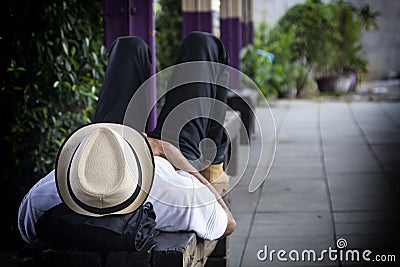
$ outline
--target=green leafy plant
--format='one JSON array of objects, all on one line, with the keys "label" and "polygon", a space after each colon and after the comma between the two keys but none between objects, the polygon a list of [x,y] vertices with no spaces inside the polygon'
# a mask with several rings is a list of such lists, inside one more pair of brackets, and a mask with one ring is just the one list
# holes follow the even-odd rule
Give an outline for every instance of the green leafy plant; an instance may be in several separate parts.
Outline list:
[{"label": "green leafy plant", "polygon": [[289,33],[292,29],[293,25],[296,25],[294,37],[290,45],[293,56],[293,60],[308,68],[308,70],[317,69],[320,71],[327,71],[335,65],[335,59],[337,51],[335,46],[339,39],[341,38],[337,30],[337,24],[334,15],[329,6],[324,4],[320,1],[316,0],[309,0],[302,4],[298,4],[289,9],[280,19],[278,23],[284,33]]},{"label": "green leafy plant", "polygon": [[287,33],[291,31],[293,25],[296,25],[295,31],[295,35],[291,44],[291,49],[293,53],[293,61],[298,63],[307,68],[307,71],[303,71],[304,76],[298,80],[297,85],[298,93],[302,88],[306,77],[312,74],[317,78],[328,77],[336,77],[348,72],[354,73],[367,71],[367,61],[361,54],[362,47],[361,40],[361,30],[364,29],[368,30],[372,27],[377,27],[376,20],[380,13],[376,12],[372,12],[368,5],[358,9],[350,3],[340,0],[333,1],[329,4],[325,4],[318,0],[309,0],[302,4],[298,4],[289,9],[280,19],[278,22],[283,32]]},{"label": "green leafy plant", "polygon": [[264,96],[268,97],[271,95],[277,95],[280,82],[282,81],[282,69],[274,68],[272,62],[268,58],[261,56],[257,53],[258,48],[250,45],[242,49],[241,53],[242,61],[241,70],[253,80],[260,89]]},{"label": "green leafy plant", "polygon": [[[90,122],[104,74],[106,54],[103,44],[102,8],[101,3],[95,4],[81,4],[76,0],[53,3],[44,1],[31,3],[32,9],[36,9],[33,5],[38,5],[38,13],[29,14],[28,10],[18,10],[17,6],[10,3],[9,6],[17,18],[21,15],[28,17],[20,17],[26,22],[34,17],[37,26],[28,25],[20,32],[14,32],[16,38],[12,39],[14,50],[10,51],[9,64],[5,71],[1,87],[1,98],[5,109],[11,109],[13,116],[8,118],[4,138],[4,144],[10,157],[8,169],[2,172],[2,179],[18,178],[23,175],[39,177],[51,170],[54,166],[58,149],[63,139],[78,126]],[[13,101],[12,105],[4,102]],[[25,40],[24,36],[31,36]]]},{"label": "green leafy plant", "polygon": [[380,16],[380,12],[376,11],[372,11],[371,7],[367,4],[354,11],[356,11],[358,22],[359,20],[361,30],[369,31],[372,29],[378,30],[379,28],[378,24],[377,23],[378,17]]},{"label": "green leafy plant", "polygon": [[241,54],[242,63],[241,70],[251,78],[257,85],[266,97],[273,95],[284,96],[295,88],[297,81],[303,70],[302,66],[293,62],[293,55],[290,49],[290,45],[294,37],[294,25],[291,31],[284,34],[279,26],[273,27],[269,32],[265,23],[260,23],[256,29],[255,37],[253,45],[249,45],[242,49]]},{"label": "green leafy plant", "polygon": [[340,36],[335,45],[337,50],[335,58],[335,64],[334,66],[336,73],[341,73],[352,70],[353,71],[358,71],[367,72],[367,61],[361,55],[362,46],[360,42],[361,38],[361,25],[363,22],[357,19],[357,9],[350,3],[341,0],[333,2],[329,5],[334,15],[338,25],[337,29]]}]

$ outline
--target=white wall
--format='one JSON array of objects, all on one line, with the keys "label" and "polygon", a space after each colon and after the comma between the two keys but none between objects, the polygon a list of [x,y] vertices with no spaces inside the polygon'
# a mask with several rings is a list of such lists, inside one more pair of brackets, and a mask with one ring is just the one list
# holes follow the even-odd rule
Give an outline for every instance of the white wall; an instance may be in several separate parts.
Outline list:
[{"label": "white wall", "polygon": [[381,12],[381,15],[378,21],[378,24],[380,29],[376,31],[372,30],[372,31],[363,33],[363,51],[368,59],[369,63],[369,73],[368,78],[387,78],[389,71],[397,71],[400,75],[400,1],[396,0],[350,0],[357,6],[361,6],[364,4],[369,4],[373,10]]},{"label": "white wall", "polygon": [[295,4],[305,2],[305,0],[254,0],[253,11],[254,17],[254,21],[257,23],[261,21],[266,21],[269,26],[277,22],[278,20],[286,11],[288,9]]}]

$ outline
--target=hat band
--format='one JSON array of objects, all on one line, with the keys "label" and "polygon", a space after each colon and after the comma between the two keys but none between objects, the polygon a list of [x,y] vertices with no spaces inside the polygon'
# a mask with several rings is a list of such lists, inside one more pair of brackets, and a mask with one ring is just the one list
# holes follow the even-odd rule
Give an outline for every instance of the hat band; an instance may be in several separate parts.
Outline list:
[{"label": "hat band", "polygon": [[140,163],[137,155],[133,148],[129,142],[127,142],[130,148],[134,155],[138,168],[139,177],[138,178],[138,183],[134,192],[128,199],[121,203],[117,205],[111,207],[103,208],[97,208],[86,204],[79,200],[73,191],[70,182],[70,171],[72,163],[72,160],[81,143],[79,143],[71,157],[68,168],[67,173],[67,186],[71,197],[79,207],[89,212],[100,215],[113,213],[124,209],[128,207],[137,197],[139,195],[142,182],[142,171]]}]

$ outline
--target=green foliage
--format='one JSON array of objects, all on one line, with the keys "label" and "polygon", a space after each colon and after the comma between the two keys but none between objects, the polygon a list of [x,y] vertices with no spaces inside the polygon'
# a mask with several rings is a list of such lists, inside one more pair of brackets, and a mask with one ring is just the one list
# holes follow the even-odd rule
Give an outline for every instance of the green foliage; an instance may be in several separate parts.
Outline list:
[{"label": "green foliage", "polygon": [[177,53],[182,39],[182,21],[181,0],[159,0],[158,5],[156,9],[156,38],[157,60],[157,71],[161,70],[174,65],[177,57]]},{"label": "green foliage", "polygon": [[329,7],[321,2],[308,0],[303,4],[298,4],[289,9],[278,22],[283,32],[288,32],[292,30],[293,25],[296,25],[295,32],[295,36],[291,45],[291,51],[293,52],[294,60],[297,60],[309,68],[316,68],[320,69],[333,67],[335,64],[336,47],[335,45],[341,37],[340,36],[337,30],[338,25],[333,13]]},{"label": "green foliage", "polygon": [[338,73],[353,69],[365,72],[367,71],[367,61],[361,55],[362,46],[360,43],[361,37],[362,21],[358,19],[357,10],[351,3],[345,2],[343,0],[339,0],[330,4],[330,7],[338,24],[338,32],[341,38],[337,40],[336,47],[337,51],[335,59],[335,68]]},{"label": "green foliage", "polygon": [[[284,14],[273,28],[268,31],[265,24],[258,27],[255,34],[254,44],[244,48],[241,54],[242,58],[242,70],[255,81],[265,95],[282,94],[296,87],[299,96],[311,75],[318,77],[340,74],[349,71],[366,72],[368,61],[361,55],[361,30],[368,30],[372,27],[377,28],[376,22],[379,12],[373,12],[368,5],[358,9],[351,4],[342,0],[335,0],[329,4],[325,4],[318,0],[309,0],[304,3],[295,5]],[[272,62],[258,54],[259,49],[275,54],[275,61]]]},{"label": "green foliage", "polygon": [[257,53],[257,46],[249,45],[241,50],[241,54],[242,62],[241,67],[241,71],[251,78],[256,84],[258,86],[265,97],[278,94],[278,87],[282,80],[282,69],[275,68],[272,62],[267,58],[262,56]]},{"label": "green foliage", "polygon": [[[103,44],[102,8],[101,2],[88,4],[82,4],[77,0],[56,2],[44,1],[28,2],[27,10],[20,10],[16,3],[9,2],[9,8],[15,15],[15,19],[21,19],[20,24],[25,23],[25,27],[16,33],[12,27],[19,27],[9,24],[14,36],[8,40],[11,44],[12,49],[7,57],[9,64],[5,71],[1,87],[2,108],[12,113],[7,120],[4,143],[10,158],[6,171],[2,172],[3,179],[27,174],[40,176],[51,170],[54,166],[58,149],[64,138],[78,126],[89,122],[97,100],[97,96],[104,74],[106,54]],[[30,20],[35,20],[35,27],[29,24]],[[12,100],[12,105],[6,102]]]},{"label": "green foliage", "polygon": [[[283,95],[296,87],[297,80],[304,71],[302,65],[293,63],[293,56],[290,45],[293,42],[295,27],[287,33],[282,32],[281,27],[277,26],[268,31],[265,23],[260,23],[256,28],[254,41],[254,45],[249,45],[242,49],[241,54],[242,64],[240,69],[254,81],[266,97],[273,95]],[[260,52],[260,50],[274,54],[274,60],[273,62],[268,58],[264,56]]]},{"label": "green foliage", "polygon": [[362,7],[358,10],[356,10],[358,20],[360,24],[360,28],[368,32],[369,31],[373,28],[374,29],[378,31],[379,27],[377,23],[378,17],[380,16],[380,12],[374,11],[373,12],[368,4]]},{"label": "green foliage", "polygon": [[[377,27],[376,20],[380,13],[371,11],[370,6],[365,6],[360,9],[355,8],[352,4],[341,0],[334,0],[329,4],[325,4],[318,0],[309,0],[302,4],[298,4],[289,9],[281,18],[278,22],[279,27],[281,27],[283,33],[287,34],[293,30],[293,25],[296,25],[294,37],[290,45],[293,57],[291,62],[296,62],[307,68],[308,72],[320,77],[340,74],[349,70],[353,71],[364,72],[367,70],[367,61],[361,54],[362,47],[360,34],[362,29],[368,30],[372,26]],[[302,85],[306,80],[304,78],[309,76],[307,71],[303,71],[304,75],[300,75],[297,85],[298,92],[302,89]]]}]

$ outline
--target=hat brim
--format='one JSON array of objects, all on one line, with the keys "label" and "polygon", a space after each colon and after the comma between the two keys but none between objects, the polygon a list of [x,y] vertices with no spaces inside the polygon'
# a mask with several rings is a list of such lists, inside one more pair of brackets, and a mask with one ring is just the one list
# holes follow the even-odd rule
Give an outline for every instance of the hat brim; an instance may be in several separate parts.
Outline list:
[{"label": "hat brim", "polygon": [[[124,125],[112,123],[96,123],[92,124],[86,125],[74,131],[63,143],[58,153],[56,162],[55,175],[56,184],[59,195],[64,203],[75,212],[85,215],[98,217],[101,216],[115,214],[126,214],[134,211],[146,201],[154,179],[154,158],[149,144],[144,136],[139,132],[130,127]],[[86,136],[90,135],[92,132],[101,127],[107,127],[123,136],[124,140],[135,150],[142,174],[141,184],[139,184],[140,190],[136,198],[127,206],[120,210],[110,213],[94,213],[83,208],[78,204],[70,194],[68,186],[68,167],[75,150]]]}]

